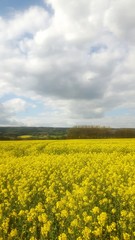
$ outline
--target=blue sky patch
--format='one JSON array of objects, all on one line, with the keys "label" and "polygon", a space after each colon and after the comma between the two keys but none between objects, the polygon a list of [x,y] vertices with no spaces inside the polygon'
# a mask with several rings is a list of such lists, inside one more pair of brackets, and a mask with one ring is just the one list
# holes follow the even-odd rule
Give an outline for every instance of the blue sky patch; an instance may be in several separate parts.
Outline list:
[{"label": "blue sky patch", "polygon": [[11,14],[15,11],[21,11],[27,9],[32,6],[39,6],[43,7],[49,12],[53,11],[52,10],[50,6],[50,5],[44,3],[43,0],[21,0],[23,1],[15,0],[0,0],[0,15],[3,16],[7,16]]},{"label": "blue sky patch", "polygon": [[115,109],[111,111],[110,111],[105,115],[107,116],[113,117],[116,116],[123,116],[129,114],[129,110],[125,108],[117,108],[119,109]]}]

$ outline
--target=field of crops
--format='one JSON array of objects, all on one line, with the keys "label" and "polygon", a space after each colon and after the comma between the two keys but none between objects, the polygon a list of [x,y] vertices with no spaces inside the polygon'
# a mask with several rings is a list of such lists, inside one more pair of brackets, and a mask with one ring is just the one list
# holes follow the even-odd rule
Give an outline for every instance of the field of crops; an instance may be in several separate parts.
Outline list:
[{"label": "field of crops", "polygon": [[135,139],[110,139],[108,140],[90,140],[30,141],[22,141],[0,142],[0,240],[46,240],[90,240],[135,240]]}]

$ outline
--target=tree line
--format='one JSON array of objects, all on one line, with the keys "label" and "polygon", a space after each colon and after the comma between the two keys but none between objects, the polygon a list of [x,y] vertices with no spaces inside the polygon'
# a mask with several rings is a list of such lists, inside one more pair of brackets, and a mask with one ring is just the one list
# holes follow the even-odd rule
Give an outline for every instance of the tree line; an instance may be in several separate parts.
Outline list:
[{"label": "tree line", "polygon": [[70,128],[68,131],[67,138],[70,139],[91,139],[108,138],[135,138],[135,129],[133,128],[112,128],[108,127],[94,126],[77,126]]}]

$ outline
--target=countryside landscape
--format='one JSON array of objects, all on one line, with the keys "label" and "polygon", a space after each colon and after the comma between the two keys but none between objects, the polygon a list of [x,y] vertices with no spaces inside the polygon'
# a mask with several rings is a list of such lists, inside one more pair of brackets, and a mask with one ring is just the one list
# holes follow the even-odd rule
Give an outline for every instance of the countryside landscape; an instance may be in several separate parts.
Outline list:
[{"label": "countryside landscape", "polygon": [[0,240],[135,240],[135,43],[135,0],[29,0],[0,0],[0,7]]}]

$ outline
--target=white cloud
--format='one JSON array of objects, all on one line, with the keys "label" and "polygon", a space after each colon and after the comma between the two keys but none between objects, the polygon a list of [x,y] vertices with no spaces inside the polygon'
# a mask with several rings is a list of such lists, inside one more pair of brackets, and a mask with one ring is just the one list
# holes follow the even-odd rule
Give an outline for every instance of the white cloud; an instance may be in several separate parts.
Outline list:
[{"label": "white cloud", "polygon": [[10,100],[8,100],[3,103],[4,109],[12,113],[21,112],[25,110],[26,110],[27,106],[27,102],[22,99],[18,98],[14,98]]},{"label": "white cloud", "polygon": [[120,0],[118,1],[112,1],[112,3],[109,9],[107,10],[105,18],[105,23],[112,33],[119,37],[120,37],[124,40],[122,41],[130,41],[130,42],[135,40],[135,30],[134,25],[135,19],[135,15],[134,11],[135,7],[135,1],[133,0],[125,1],[127,0]]},{"label": "white cloud", "polygon": [[2,33],[0,37],[0,40],[4,39],[8,40],[12,40],[18,38],[23,37],[23,35],[27,37],[27,35],[25,34],[31,35],[32,33],[32,36],[35,32],[41,30],[39,29],[44,29],[48,27],[49,25],[49,16],[48,14],[43,8],[39,7],[32,7],[27,10],[23,12],[16,12],[14,16],[10,19],[4,19],[0,18],[0,30]]},{"label": "white cloud", "polygon": [[14,117],[17,112],[26,111],[28,103],[21,99],[21,95],[45,103],[44,114],[40,114],[34,119],[30,116],[26,117],[22,120],[25,124],[29,123],[39,125],[48,123],[43,119],[47,119],[51,126],[54,120],[59,126],[61,123],[61,118],[67,126],[73,124],[77,121],[90,123],[92,118],[103,122],[107,121],[112,124],[108,117],[106,118],[107,113],[121,107],[133,106],[135,101],[135,86],[134,82],[135,72],[135,49],[133,45],[135,33],[134,22],[135,16],[133,12],[134,6],[134,0],[128,2],[124,0],[117,1],[107,0],[80,0],[76,1],[56,0],[48,0],[54,11],[53,15],[46,11],[40,7],[32,7],[22,12],[17,12],[9,19],[0,18],[0,94],[2,95],[14,93],[17,97],[4,103],[2,108],[4,112],[1,118],[8,118],[10,112]]},{"label": "white cloud", "polygon": [[0,103],[0,126],[15,126],[20,124],[20,122],[18,122],[16,118],[12,112],[11,113],[9,108],[8,110],[4,105],[5,104]]}]

